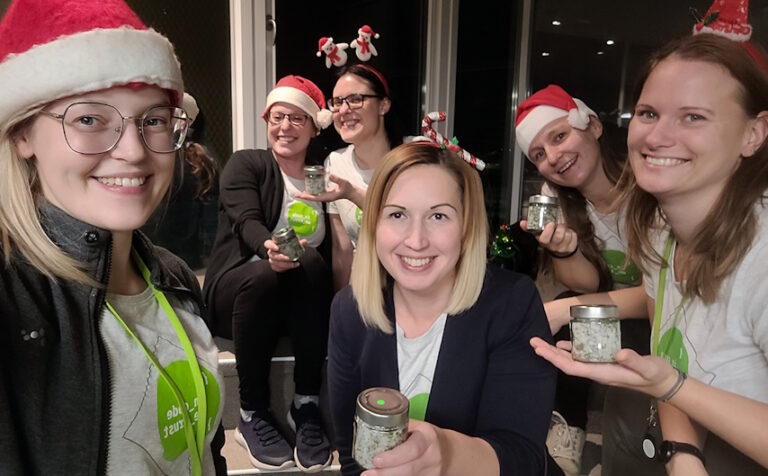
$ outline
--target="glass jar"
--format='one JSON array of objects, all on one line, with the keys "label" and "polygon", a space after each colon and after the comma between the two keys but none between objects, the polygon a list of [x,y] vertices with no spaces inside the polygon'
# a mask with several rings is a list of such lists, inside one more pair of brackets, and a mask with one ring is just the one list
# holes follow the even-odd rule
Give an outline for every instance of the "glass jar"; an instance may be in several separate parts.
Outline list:
[{"label": "glass jar", "polygon": [[558,198],[542,195],[533,195],[528,199],[527,231],[535,233],[541,233],[546,225],[551,222],[557,223],[558,211]]},{"label": "glass jar", "polygon": [[299,240],[293,228],[289,226],[288,227],[284,227],[275,232],[272,236],[272,240],[278,245],[281,253],[289,257],[293,261],[297,261],[304,252],[304,249]]},{"label": "glass jar", "polygon": [[570,325],[572,344],[572,359],[584,362],[614,362],[616,353],[621,347],[621,340],[620,323],[618,319],[619,313],[617,306],[613,305],[579,305],[570,307],[571,320]]},{"label": "glass jar", "polygon": [[355,417],[355,429],[353,441],[352,456],[362,468],[369,469],[374,467],[373,458],[378,454],[391,449],[405,441],[407,437],[409,402],[407,398],[395,389],[380,387],[374,387],[362,391],[357,398]]},{"label": "glass jar", "polygon": [[324,166],[320,165],[304,166],[305,187],[305,191],[313,195],[317,195],[325,192],[325,173]]}]

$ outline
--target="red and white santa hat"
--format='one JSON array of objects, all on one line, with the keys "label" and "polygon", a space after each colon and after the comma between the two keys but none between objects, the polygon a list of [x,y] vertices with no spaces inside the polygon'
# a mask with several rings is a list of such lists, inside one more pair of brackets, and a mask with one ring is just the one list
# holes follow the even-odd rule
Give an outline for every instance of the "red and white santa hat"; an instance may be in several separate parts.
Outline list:
[{"label": "red and white santa hat", "polygon": [[14,0],[0,23],[0,124],[1,128],[10,119],[30,109],[61,98],[122,85],[143,84],[155,85],[171,91],[177,105],[181,100],[184,91],[180,65],[169,40],[145,25],[123,0]]},{"label": "red and white santa hat", "polygon": [[715,0],[702,19],[694,25],[693,34],[704,33],[711,33],[728,38],[735,41],[744,42],[749,40],[752,32],[752,28],[748,21],[748,0]]},{"label": "red and white santa hat", "polygon": [[376,34],[369,25],[363,25],[358,31],[359,34],[365,34],[370,36],[376,39],[380,38],[380,36],[377,32]]},{"label": "red and white santa hat", "polygon": [[333,42],[333,38],[331,37],[321,37],[318,41],[318,50],[316,54],[316,56],[320,57],[325,47],[328,42]]},{"label": "red and white santa hat", "polygon": [[516,118],[516,135],[517,141],[525,155],[528,156],[530,145],[541,130],[551,122],[562,117],[568,117],[568,123],[573,127],[580,130],[586,130],[589,125],[589,116],[598,117],[596,113],[580,100],[572,97],[558,85],[550,85],[536,92],[518,106]]},{"label": "red and white santa hat", "polygon": [[267,103],[262,118],[266,121],[272,105],[279,102],[287,103],[299,108],[312,118],[312,121],[319,130],[326,128],[332,123],[332,112],[325,108],[325,98],[320,88],[311,81],[303,77],[295,75],[289,75],[280,79],[267,97]]}]

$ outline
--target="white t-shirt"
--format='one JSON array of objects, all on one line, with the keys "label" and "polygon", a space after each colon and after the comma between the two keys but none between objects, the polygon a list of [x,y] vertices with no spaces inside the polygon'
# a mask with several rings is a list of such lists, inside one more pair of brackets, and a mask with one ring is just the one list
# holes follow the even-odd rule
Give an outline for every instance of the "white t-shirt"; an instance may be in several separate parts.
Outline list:
[{"label": "white t-shirt", "polygon": [[447,315],[443,312],[426,333],[416,338],[406,338],[400,326],[396,324],[397,355],[400,392],[408,398],[410,403],[409,418],[422,421],[424,420],[437,362],[442,342]]},{"label": "white t-shirt", "polygon": [[[768,209],[758,205],[759,226],[751,248],[734,271],[721,283],[718,300],[708,306],[697,298],[683,302],[682,289],[675,276],[673,266],[668,268],[663,298],[659,348],[663,356],[679,369],[712,386],[763,402],[768,404],[768,265]],[[649,265],[648,274],[644,275],[647,294],[655,301],[660,269],[658,265]],[[669,232],[665,229],[653,241],[654,247],[662,257]],[[675,244],[668,262],[674,263]]]},{"label": "white t-shirt", "polygon": [[[375,169],[361,169],[354,157],[354,144],[346,147],[330,153],[325,162],[326,172],[334,174],[348,181],[356,187],[366,190]],[[356,248],[362,217],[362,210],[351,201],[344,199],[328,203],[328,214],[338,214],[351,241]]]},{"label": "white t-shirt", "polygon": [[[636,265],[631,262],[624,266],[627,251],[624,227],[624,215],[617,212],[604,214],[597,211],[592,203],[586,200],[586,208],[587,216],[593,225],[595,237],[603,242],[601,254],[611,274],[615,289],[637,286],[642,283],[642,273]],[[541,194],[553,197],[558,197],[557,193],[545,182],[542,187]],[[564,221],[562,208],[557,216],[560,222]]]},{"label": "white t-shirt", "polygon": [[603,242],[601,253],[604,261],[608,267],[611,274],[615,289],[642,285],[642,271],[632,262],[624,266],[627,251],[624,227],[624,215],[617,212],[602,214],[595,209],[591,202],[587,201],[587,215],[594,227],[595,236]]},{"label": "white t-shirt", "polygon": [[295,200],[296,193],[304,190],[304,180],[290,177],[281,171],[285,186],[280,217],[273,233],[287,226],[292,226],[299,238],[307,240],[307,245],[316,248],[321,244],[325,236],[325,225],[324,214],[321,202]]},{"label": "white t-shirt", "polygon": [[[171,475],[192,474],[182,418],[177,401],[156,368],[112,313],[106,307],[100,318],[100,327],[109,363],[111,378],[111,408],[109,432],[109,449],[107,457],[107,475]],[[192,420],[196,421],[197,409],[193,381],[189,375],[189,364],[178,337],[151,290],[147,289],[134,297],[107,293],[107,300],[171,376],[183,394]],[[215,474],[210,447],[211,441],[220,423],[224,402],[224,382],[218,368],[218,350],[203,320],[192,313],[192,305],[179,303],[171,296],[166,296],[188,335],[203,374],[206,391],[208,413],[205,442],[203,446],[203,475]]]}]

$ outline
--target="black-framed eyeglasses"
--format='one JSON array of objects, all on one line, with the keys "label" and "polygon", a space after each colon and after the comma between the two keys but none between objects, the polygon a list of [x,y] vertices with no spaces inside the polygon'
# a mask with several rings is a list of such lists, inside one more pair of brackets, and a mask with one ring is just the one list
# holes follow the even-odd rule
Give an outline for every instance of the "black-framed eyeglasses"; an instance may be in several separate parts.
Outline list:
[{"label": "black-framed eyeglasses", "polygon": [[351,94],[345,97],[333,97],[328,100],[329,109],[333,112],[338,112],[343,104],[346,103],[349,109],[358,109],[363,107],[365,98],[379,98],[382,96],[371,94]]},{"label": "black-framed eyeglasses", "polygon": [[151,151],[157,153],[169,153],[179,150],[183,144],[189,127],[189,120],[187,114],[182,108],[169,106],[153,106],[139,116],[123,116],[114,106],[96,102],[76,102],[68,106],[61,115],[44,110],[40,113],[61,121],[66,142],[73,151],[86,155],[97,155],[111,151],[116,146],[123,134],[126,120],[134,121],[144,144]]},{"label": "black-framed eyeglasses", "polygon": [[281,125],[285,118],[288,118],[289,123],[295,126],[299,127],[303,126],[308,122],[309,116],[305,114],[288,114],[275,111],[270,111],[268,115],[268,122],[273,125]]}]

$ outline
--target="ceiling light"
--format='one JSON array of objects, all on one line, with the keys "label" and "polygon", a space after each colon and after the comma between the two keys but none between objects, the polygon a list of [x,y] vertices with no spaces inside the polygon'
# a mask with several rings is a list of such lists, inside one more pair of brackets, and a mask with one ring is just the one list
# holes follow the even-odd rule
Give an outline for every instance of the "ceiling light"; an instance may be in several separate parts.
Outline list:
[{"label": "ceiling light", "polygon": [[542,52],[541,56],[544,57],[549,57],[550,55],[550,53],[548,52]]},{"label": "ceiling light", "polygon": [[552,23],[553,26],[560,26],[561,24],[562,23],[558,20],[553,20]]},{"label": "ceiling light", "polygon": [[614,40],[607,40],[606,43],[606,45],[614,45]]}]

